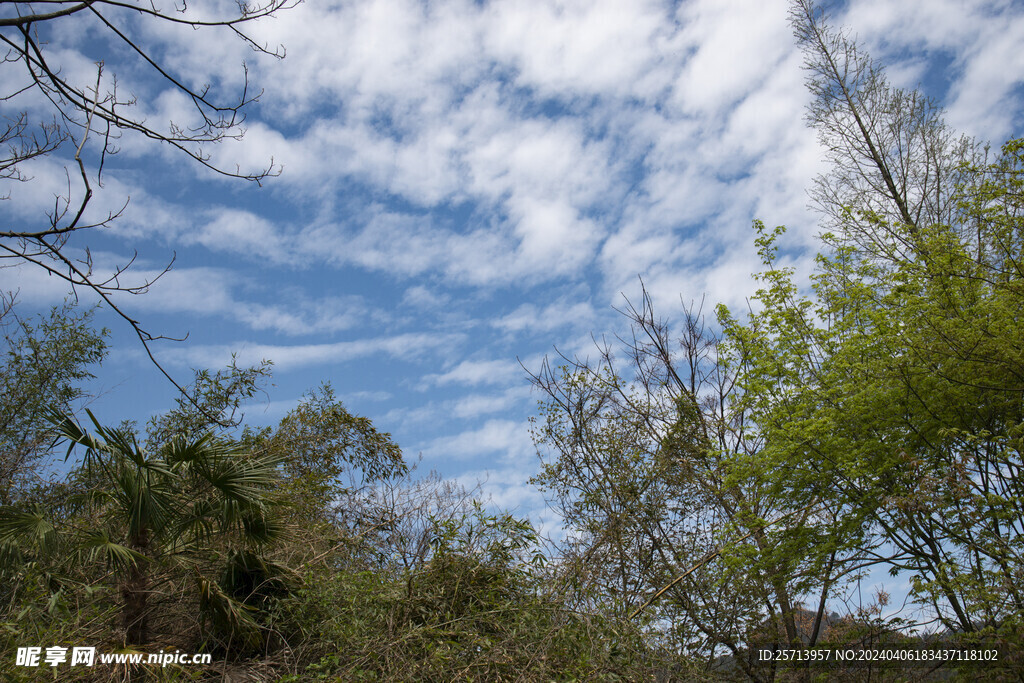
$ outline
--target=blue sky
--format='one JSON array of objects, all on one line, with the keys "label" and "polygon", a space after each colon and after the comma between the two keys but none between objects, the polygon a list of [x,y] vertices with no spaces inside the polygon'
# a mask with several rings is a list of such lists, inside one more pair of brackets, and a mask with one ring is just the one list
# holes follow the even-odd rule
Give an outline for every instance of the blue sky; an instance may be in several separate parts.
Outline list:
[{"label": "blue sky", "polygon": [[[181,381],[192,367],[221,368],[235,352],[242,362],[274,361],[273,387],[247,414],[256,423],[273,423],[321,381],[330,381],[347,406],[393,434],[411,460],[422,454],[422,466],[482,487],[498,505],[540,518],[545,502],[526,481],[538,468],[527,425],[537,399],[519,362],[532,369],[555,347],[568,354],[593,355],[593,337],[622,332],[622,319],[611,308],[637,293],[641,275],[663,316],[677,315],[681,298],[743,307],[758,266],[750,226],[753,219],[789,226],[786,257],[807,274],[815,248],[816,216],[808,209],[806,190],[823,167],[814,132],[802,121],[808,96],[784,1],[508,0],[349,0],[306,3],[249,27],[256,40],[288,49],[283,62],[260,56],[226,33],[133,26],[170,68],[195,84],[211,83],[230,100],[242,83],[242,61],[264,96],[249,111],[246,138],[209,149],[221,166],[259,169],[273,159],[283,172],[260,187],[218,177],[168,149],[126,136],[105,171],[93,215],[130,203],[112,228],[88,239],[98,270],[123,263],[139,250],[130,277],[153,275],[176,254],[174,268],[145,295],[120,302],[152,332],[189,338],[156,346],[159,358]],[[833,4],[834,20],[855,32],[897,85],[922,88],[947,107],[947,120],[956,130],[998,144],[1024,129],[1024,5],[1012,1],[858,0]],[[119,51],[109,55],[95,26],[70,18],[54,27],[52,54],[69,76],[93,83],[98,55],[155,126],[189,121],[188,104]],[[95,408],[106,422],[145,418],[171,405],[174,391],[150,364],[120,321],[100,316],[113,331],[114,349],[99,373]],[[65,186],[67,157],[52,156],[27,167],[34,181],[11,188],[4,210],[29,225]],[[19,289],[23,307],[43,309],[67,295],[60,282],[29,269],[0,269],[0,288]],[[6,64],[0,76],[5,92],[19,76]]]}]

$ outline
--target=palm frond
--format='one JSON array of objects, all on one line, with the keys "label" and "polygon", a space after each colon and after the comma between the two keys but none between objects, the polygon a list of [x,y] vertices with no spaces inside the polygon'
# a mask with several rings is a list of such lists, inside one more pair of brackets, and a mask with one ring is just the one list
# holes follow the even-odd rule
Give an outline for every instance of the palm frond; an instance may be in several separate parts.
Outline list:
[{"label": "palm frond", "polygon": [[[87,450],[85,460],[87,465],[96,454],[106,450],[106,444],[83,430],[74,419],[55,409],[49,409],[46,416],[56,429],[58,436],[68,440],[69,444],[65,457],[65,461],[69,458],[76,445],[84,446]],[[95,417],[89,412],[90,417],[95,422]]]},{"label": "palm frond", "polygon": [[227,594],[250,605],[263,604],[273,595],[287,592],[290,582],[296,579],[294,571],[282,564],[273,561],[259,553],[243,549],[229,551],[222,571],[219,584]]},{"label": "palm frond", "polygon": [[253,608],[227,594],[218,583],[197,573],[196,576],[200,601],[201,612],[211,623],[215,630],[226,636],[248,643],[257,642],[259,635],[259,627],[254,617],[257,611]]},{"label": "palm frond", "polygon": [[120,570],[137,567],[140,563],[151,562],[150,558],[143,554],[122,544],[115,542],[109,531],[105,529],[91,531],[85,534],[82,540],[80,548],[90,562],[103,561],[107,566]]},{"label": "palm frond", "polygon": [[21,509],[11,506],[0,507],[0,543],[8,544],[17,547],[32,547],[44,553],[50,553],[55,549],[57,540],[57,532],[52,521],[41,506],[33,505],[26,509]]},{"label": "palm frond", "polygon": [[266,508],[261,506],[261,508],[254,510],[243,516],[241,521],[246,541],[257,545],[265,545],[283,538],[287,532],[287,528],[281,517],[268,514]]}]

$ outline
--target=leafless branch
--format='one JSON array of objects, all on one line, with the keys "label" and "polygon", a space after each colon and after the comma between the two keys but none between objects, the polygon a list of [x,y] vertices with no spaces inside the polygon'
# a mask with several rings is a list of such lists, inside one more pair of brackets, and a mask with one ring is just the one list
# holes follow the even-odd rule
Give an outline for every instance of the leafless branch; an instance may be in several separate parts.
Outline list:
[{"label": "leafless branch", "polygon": [[[236,13],[219,18],[190,16],[185,7],[163,9],[152,3],[111,0],[42,0],[38,2],[0,2],[0,44],[6,49],[3,64],[20,64],[25,81],[0,94],[0,101],[14,108],[24,98],[24,110],[6,117],[0,129],[0,181],[29,182],[33,179],[24,168],[27,163],[59,152],[69,142],[74,146],[75,184],[69,171],[67,193],[57,196],[42,225],[20,226],[7,218],[0,227],[0,258],[38,268],[67,282],[73,291],[90,290],[132,328],[153,363],[179,390],[183,389],[155,359],[150,343],[164,336],[150,334],[114,300],[118,294],[141,294],[161,276],[130,285],[120,279],[127,266],[115,269],[112,275],[96,276],[86,245],[84,257],[72,256],[70,238],[107,227],[121,216],[128,203],[99,220],[86,219],[109,155],[119,152],[114,143],[123,134],[140,135],[158,144],[170,146],[202,166],[221,175],[259,183],[281,171],[272,159],[262,170],[250,171],[218,165],[207,148],[224,140],[243,137],[246,108],[258,100],[261,93],[251,91],[248,69],[242,64],[244,78],[240,93],[235,100],[221,101],[209,85],[198,89],[188,85],[186,75],[174,72],[156,56],[155,47],[142,38],[141,24],[161,23],[204,31],[226,31],[259,53],[283,58],[284,48],[273,49],[252,39],[245,26],[294,6],[302,0],[264,0],[254,5],[240,3]],[[100,60],[93,83],[79,83],[62,71],[47,40],[50,28],[60,22],[89,23],[140,58],[159,82],[189,98],[198,121],[193,124],[170,122],[164,129],[147,122],[135,108],[135,99],[119,97],[117,76]],[[48,118],[37,121],[40,98],[51,109]],[[9,192],[0,194],[0,199],[10,198]]]}]

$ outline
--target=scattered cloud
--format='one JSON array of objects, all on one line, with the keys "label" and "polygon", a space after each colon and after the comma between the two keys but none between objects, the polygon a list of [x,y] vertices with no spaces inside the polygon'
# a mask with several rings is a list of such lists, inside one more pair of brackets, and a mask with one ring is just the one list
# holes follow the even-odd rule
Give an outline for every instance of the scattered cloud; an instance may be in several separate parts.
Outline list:
[{"label": "scattered cloud", "polygon": [[515,408],[519,407],[531,397],[530,386],[524,385],[514,386],[497,393],[483,394],[479,393],[464,395],[452,402],[451,415],[461,419],[471,419],[500,412],[507,414],[512,413]]},{"label": "scattered cloud", "polygon": [[547,305],[530,303],[524,303],[511,312],[491,322],[492,326],[506,333],[519,334],[524,332],[537,333],[548,333],[566,325],[573,326],[585,325],[595,319],[596,313],[590,300],[574,300],[566,297],[561,300]]},{"label": "scattered cloud", "polygon": [[[623,322],[609,310],[625,294],[636,300],[641,275],[658,311],[678,313],[679,297],[743,309],[759,267],[750,226],[753,219],[788,226],[784,256],[803,273],[810,270],[817,216],[807,210],[806,188],[823,167],[814,132],[806,127],[803,61],[790,33],[786,0],[534,0],[329,0],[303,4],[251,27],[257,42],[288,47],[285,61],[259,57],[237,40],[195,39],[168,25],[146,29],[174,70],[229,97],[239,92],[247,59],[252,81],[266,92],[249,111],[245,138],[205,148],[228,169],[262,169],[273,159],[284,171],[257,193],[203,171],[197,177],[180,153],[128,134],[118,141],[125,154],[112,158],[88,216],[99,220],[131,198],[124,215],[90,245],[97,274],[141,252],[125,281],[156,276],[173,251],[179,260],[144,296],[118,299],[149,328],[190,317],[197,341],[159,350],[172,367],[222,367],[234,351],[243,365],[269,358],[291,395],[339,372],[338,395],[370,404],[402,444],[461,477],[491,472],[487,488],[497,502],[537,512],[542,502],[526,481],[536,462],[524,421],[532,408],[526,376],[516,357],[533,369],[555,345],[566,353],[594,354],[591,332],[612,338]],[[996,142],[1021,132],[1024,10],[1010,2],[852,0],[838,4],[837,21],[852,28],[901,86],[922,84],[948,107],[947,119],[956,129]],[[67,155],[27,163],[33,182],[0,188],[7,220],[31,225],[68,189]],[[155,125],[192,120],[193,106],[134,64],[117,65],[113,56],[106,68],[140,96],[137,112]],[[95,80],[96,26],[57,34],[53,56],[69,79]],[[64,282],[28,268],[0,268],[0,286],[41,307],[64,298]],[[294,401],[272,402],[266,413],[277,417]]]},{"label": "scattered cloud", "polygon": [[482,426],[451,436],[440,437],[430,442],[421,452],[427,461],[460,460],[483,458],[491,460],[497,455],[497,462],[522,462],[521,458],[533,454],[533,445],[528,432],[528,425],[522,422],[504,419],[488,419]]},{"label": "scattered cloud", "polygon": [[506,385],[515,378],[523,378],[524,374],[521,366],[513,360],[466,360],[459,363],[445,373],[425,375],[423,379],[424,387],[455,385],[468,386],[491,385]]},{"label": "scattered cloud", "polygon": [[223,367],[234,355],[241,366],[256,365],[265,359],[272,361],[276,371],[292,371],[310,367],[325,367],[371,357],[383,357],[404,360],[414,360],[456,344],[462,339],[453,335],[442,336],[431,334],[406,333],[391,337],[360,339],[333,343],[288,345],[261,344],[242,341],[218,345],[193,345],[186,348],[168,349],[160,353],[160,359],[191,367]]}]

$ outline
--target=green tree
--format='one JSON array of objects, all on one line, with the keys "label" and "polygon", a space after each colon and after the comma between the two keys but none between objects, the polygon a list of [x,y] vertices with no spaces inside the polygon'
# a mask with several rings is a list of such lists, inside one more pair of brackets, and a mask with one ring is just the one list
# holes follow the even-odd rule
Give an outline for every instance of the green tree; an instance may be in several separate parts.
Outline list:
[{"label": "green tree", "polygon": [[297,407],[290,411],[273,430],[259,435],[253,435],[255,448],[280,457],[286,482],[284,490],[291,500],[293,509],[310,521],[330,521],[357,529],[363,520],[359,520],[360,499],[374,483],[405,474],[408,470],[399,447],[388,434],[377,430],[368,418],[352,414],[336,396],[330,384],[325,382],[321,387],[304,395]]},{"label": "green tree", "polygon": [[[605,348],[596,364],[567,358],[563,370],[544,368],[534,381],[545,396],[536,436],[544,464],[537,482],[547,489],[570,527],[569,549],[600,583],[604,598],[652,606],[661,620],[678,628],[695,652],[732,649],[761,640],[806,643],[823,636],[828,602],[849,582],[876,565],[911,574],[915,596],[951,631],[1013,630],[1020,621],[1021,542],[1021,308],[1021,145],[1013,141],[993,163],[985,159],[977,143],[949,132],[938,107],[918,93],[891,87],[881,68],[845,33],[833,30],[815,3],[803,0],[792,3],[792,23],[805,54],[813,100],[809,115],[832,164],[812,190],[827,227],[812,296],[801,293],[793,270],[780,265],[776,253],[782,229],[767,230],[758,222],[756,243],[765,265],[749,316],[742,322],[720,306],[723,340],[692,333],[698,326],[689,314],[677,344],[645,305],[627,311],[635,326],[624,371]],[[849,624],[872,612],[851,609]],[[876,625],[890,638],[897,623]],[[748,666],[747,676],[769,675]]]},{"label": "green tree", "polygon": [[57,410],[70,413],[85,396],[83,384],[92,377],[90,368],[100,362],[106,354],[106,330],[96,330],[91,326],[92,310],[77,310],[69,303],[53,308],[47,316],[25,319],[19,318],[12,301],[0,317],[5,353],[0,363],[0,504],[7,505],[26,495],[31,488],[45,481],[43,460],[47,457],[54,433],[45,417],[50,411]]},{"label": "green tree", "polygon": [[912,258],[920,249],[918,231],[930,225],[955,225],[962,217],[956,190],[966,177],[967,165],[979,161],[978,143],[951,130],[943,123],[941,107],[918,91],[895,88],[888,83],[883,69],[847,32],[831,26],[824,10],[816,0],[792,0],[789,17],[803,54],[808,86],[812,97],[806,120],[816,130],[830,170],[816,179],[810,193],[816,207],[822,213],[826,227],[855,245],[859,250],[886,258]]},{"label": "green tree", "polygon": [[95,433],[86,432],[72,418],[53,414],[58,434],[69,443],[69,455],[77,446],[85,449],[83,458],[71,475],[71,498],[65,506],[48,508],[38,503],[0,509],[0,540],[23,560],[22,570],[43,564],[51,585],[59,591],[79,585],[82,567],[105,567],[103,582],[110,582],[120,595],[120,625],[125,643],[135,645],[150,642],[154,609],[150,596],[190,582],[194,584],[194,601],[217,633],[233,634],[244,642],[256,634],[253,603],[261,591],[273,589],[279,570],[265,557],[264,550],[283,530],[276,519],[271,487],[279,478],[276,458],[252,455],[207,433],[197,438],[174,437],[155,450],[144,449],[129,430],[103,427],[90,413]]},{"label": "green tree", "polygon": [[146,425],[147,445],[156,446],[177,436],[195,438],[209,432],[227,436],[244,422],[244,406],[258,394],[265,393],[265,385],[271,376],[272,362],[265,360],[254,366],[240,367],[233,356],[231,362],[225,368],[212,372],[206,369],[193,370],[193,382],[176,396],[174,408],[153,417]]},{"label": "green tree", "polygon": [[752,359],[749,373],[742,380],[755,422],[765,435],[764,476],[775,476],[795,506],[814,497],[836,501],[846,522],[840,542],[860,548],[897,572],[910,572],[916,597],[931,605],[947,628],[965,632],[1020,619],[1024,605],[1020,591],[1024,522],[1020,505],[1021,431],[1024,378],[1020,370],[1024,292],[1019,267],[1021,222],[1018,189],[1024,175],[1020,142],[1008,143],[999,161],[975,170],[976,182],[961,187],[961,209],[974,219],[970,241],[961,226],[934,225],[919,229],[917,241],[927,257],[882,263],[845,244],[820,257],[814,299],[798,295],[788,270],[775,268],[770,251],[780,231],[762,237],[766,286],[755,297],[764,307],[741,325],[724,309],[721,317],[732,345]]},{"label": "green tree", "polygon": [[426,485],[409,492],[421,505],[405,510],[413,527],[428,530],[426,554],[410,565],[398,553],[383,561],[373,552],[356,553],[309,567],[305,582],[293,600],[280,601],[275,626],[302,656],[289,681],[377,680],[398,681],[445,680],[665,680],[665,672],[673,672],[673,659],[645,642],[638,628],[567,605],[558,582],[550,579],[536,532],[529,523],[507,514],[488,511],[457,487]]},{"label": "green tree", "polygon": [[914,597],[930,606],[946,628],[959,632],[1002,627],[1020,620],[1021,536],[1021,363],[1021,208],[1022,158],[1020,141],[1009,142],[994,162],[983,161],[974,142],[955,138],[942,122],[940,110],[922,96],[888,86],[880,68],[843,34],[830,29],[811,2],[796,2],[793,11],[794,26],[806,52],[814,101],[809,117],[834,163],[830,172],[818,180],[815,196],[825,213],[827,228],[810,297],[798,292],[792,270],[778,266],[775,252],[781,229],[769,232],[758,222],[758,244],[765,266],[753,311],[744,324],[720,308],[731,352],[749,364],[738,383],[766,447],[752,463],[794,506],[828,500],[841,524],[834,526],[832,542],[814,550],[821,556],[838,547],[852,549],[853,568],[880,563],[911,576]]}]

